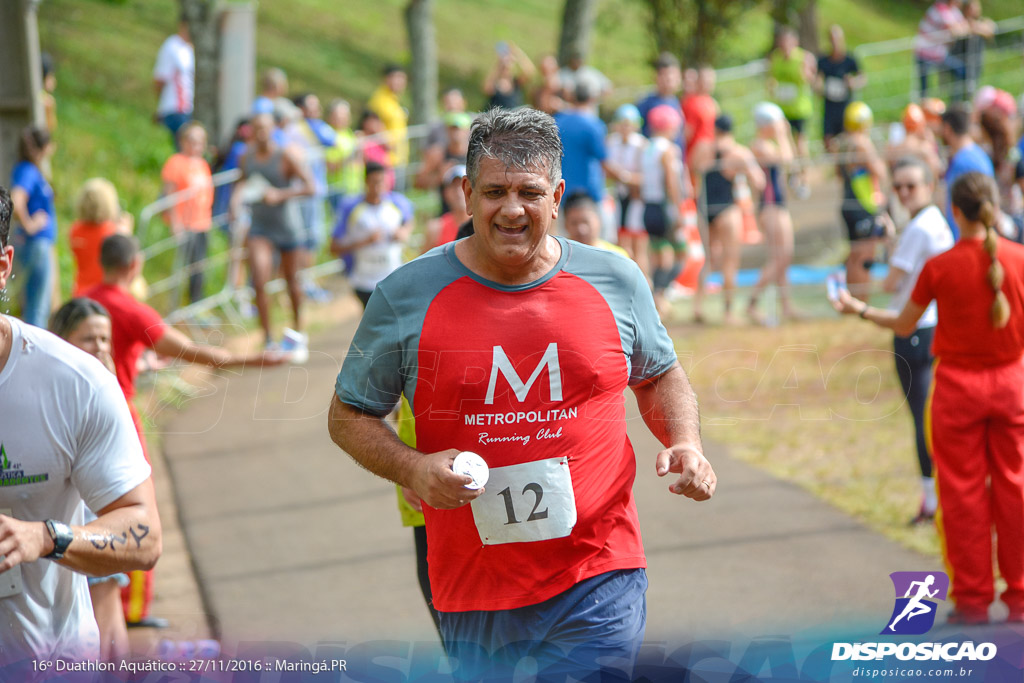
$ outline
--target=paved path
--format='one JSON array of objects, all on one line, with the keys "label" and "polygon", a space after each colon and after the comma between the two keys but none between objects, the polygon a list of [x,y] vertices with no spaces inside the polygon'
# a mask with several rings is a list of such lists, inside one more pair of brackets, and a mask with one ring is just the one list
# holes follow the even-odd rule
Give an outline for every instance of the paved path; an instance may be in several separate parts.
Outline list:
[{"label": "paved path", "polygon": [[[239,641],[285,641],[309,645],[324,641],[366,641],[378,638],[428,640],[434,635],[416,583],[411,532],[399,525],[393,486],[365,472],[332,444],[326,430],[326,411],[336,375],[355,326],[347,321],[315,337],[310,360],[306,367],[225,374],[210,381],[207,396],[190,401],[164,428],[164,450],[176,489],[181,520],[216,629],[228,644]],[[855,624],[876,632],[892,608],[892,588],[886,575],[895,570],[938,569],[937,561],[917,555],[885,539],[798,488],[734,460],[711,443],[708,450],[721,481],[714,501],[700,505],[667,493],[668,482],[653,475],[653,455],[659,448],[631,407],[630,433],[640,461],[635,489],[649,563],[649,640],[679,641],[722,635],[734,638]]]}]

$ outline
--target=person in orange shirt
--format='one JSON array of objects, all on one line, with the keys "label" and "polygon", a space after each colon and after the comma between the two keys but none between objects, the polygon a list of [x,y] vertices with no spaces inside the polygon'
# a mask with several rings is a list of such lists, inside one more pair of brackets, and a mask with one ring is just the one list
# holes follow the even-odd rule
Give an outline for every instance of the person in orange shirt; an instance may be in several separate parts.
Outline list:
[{"label": "person in orange shirt", "polygon": [[189,280],[189,300],[193,303],[203,298],[203,267],[200,263],[206,259],[208,247],[208,234],[212,220],[213,190],[211,169],[203,156],[207,145],[207,133],[200,123],[190,122],[179,130],[179,144],[181,151],[171,156],[165,164],[161,173],[164,196],[184,191],[181,198],[164,216],[168,222],[174,235],[178,236],[182,257],[179,261],[187,269]]},{"label": "person in orange shirt", "polygon": [[842,291],[833,305],[842,313],[854,313],[905,336],[914,332],[916,323],[931,301],[936,300],[938,317],[932,347],[936,359],[926,427],[934,461],[940,505],[936,520],[950,577],[955,608],[948,622],[959,625],[986,624],[989,620],[989,606],[995,596],[993,570],[993,526],[998,537],[997,550],[998,569],[1007,586],[1000,598],[1008,606],[1010,623],[1024,623],[1024,390],[1024,247],[999,236],[995,227],[998,214],[998,192],[993,180],[980,172],[963,174],[950,189],[953,213],[962,237],[953,247],[925,262],[909,301],[900,312],[874,308]]},{"label": "person in orange shirt", "polygon": [[77,297],[85,290],[101,282],[104,277],[100,261],[100,247],[104,239],[113,234],[131,234],[134,227],[132,214],[121,210],[116,189],[110,181],[104,178],[91,178],[84,183],[76,199],[76,221],[72,224],[69,234],[69,241],[75,263],[75,272],[73,284],[73,295]]}]

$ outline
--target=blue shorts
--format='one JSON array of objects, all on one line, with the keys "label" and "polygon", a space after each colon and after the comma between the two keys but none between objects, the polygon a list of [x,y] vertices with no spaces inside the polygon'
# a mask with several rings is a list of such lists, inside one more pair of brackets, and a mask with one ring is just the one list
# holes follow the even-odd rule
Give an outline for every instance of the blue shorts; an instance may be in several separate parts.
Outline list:
[{"label": "blue shorts", "polygon": [[511,680],[518,664],[521,675],[535,667],[539,680],[583,679],[589,675],[598,675],[602,681],[629,681],[643,639],[646,622],[645,594],[648,584],[644,568],[608,572],[586,579],[562,593],[539,604],[508,610],[439,613],[441,630],[447,654],[457,662],[453,675],[456,680]]}]

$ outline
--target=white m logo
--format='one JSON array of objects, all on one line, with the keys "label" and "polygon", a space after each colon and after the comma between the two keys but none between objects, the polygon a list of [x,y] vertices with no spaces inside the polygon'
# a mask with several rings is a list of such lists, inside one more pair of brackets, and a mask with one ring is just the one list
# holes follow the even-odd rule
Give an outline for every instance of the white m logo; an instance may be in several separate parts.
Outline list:
[{"label": "white m logo", "polygon": [[537,379],[544,367],[548,367],[550,393],[552,401],[562,401],[562,384],[558,356],[557,343],[553,342],[548,345],[539,363],[527,381],[523,382],[500,345],[493,347],[492,369],[485,400],[485,404],[493,404],[497,378],[499,370],[508,382],[519,402],[523,402],[529,390]]}]

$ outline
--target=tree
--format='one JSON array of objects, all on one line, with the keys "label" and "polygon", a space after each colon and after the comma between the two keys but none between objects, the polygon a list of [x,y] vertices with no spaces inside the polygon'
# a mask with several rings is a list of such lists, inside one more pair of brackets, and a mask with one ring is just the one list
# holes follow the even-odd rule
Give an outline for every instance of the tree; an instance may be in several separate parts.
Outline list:
[{"label": "tree", "polygon": [[596,13],[596,0],[565,0],[558,55],[559,63],[563,65],[567,64],[571,55],[578,55],[585,60],[589,52],[591,35]]},{"label": "tree", "polygon": [[817,0],[774,0],[771,14],[773,21],[773,29],[786,25],[791,26],[797,30],[801,47],[815,54],[820,54],[817,8]]},{"label": "tree", "polygon": [[758,4],[762,0],[642,0],[649,10],[650,27],[653,34],[658,52],[669,52],[677,55],[687,64],[713,63],[720,54],[720,39],[743,14]]},{"label": "tree", "polygon": [[193,118],[203,124],[213,140],[219,130],[218,123],[219,75],[220,71],[218,17],[215,0],[180,0],[181,10],[187,22],[195,56],[195,66]]},{"label": "tree", "polygon": [[405,22],[411,53],[410,76],[410,86],[412,101],[412,123],[425,123],[434,120],[436,113],[436,104],[438,97],[438,68],[436,38],[433,20],[433,0],[410,0],[405,9]]}]

